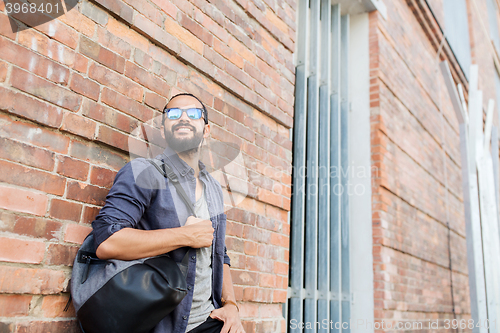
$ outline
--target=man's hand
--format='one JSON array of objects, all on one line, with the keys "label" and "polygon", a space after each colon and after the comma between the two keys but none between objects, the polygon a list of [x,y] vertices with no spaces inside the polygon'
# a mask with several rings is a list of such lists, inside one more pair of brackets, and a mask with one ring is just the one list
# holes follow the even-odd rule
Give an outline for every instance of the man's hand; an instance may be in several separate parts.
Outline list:
[{"label": "man's hand", "polygon": [[232,304],[227,304],[221,308],[212,311],[210,315],[211,318],[217,319],[224,322],[224,324],[220,333],[245,333],[239,317],[239,313],[236,306]]},{"label": "man's hand", "polygon": [[189,246],[193,248],[197,248],[208,247],[212,245],[214,234],[214,229],[212,226],[212,222],[208,220],[204,220],[191,216],[187,220],[183,228],[186,233],[186,235],[190,238],[190,242]]}]

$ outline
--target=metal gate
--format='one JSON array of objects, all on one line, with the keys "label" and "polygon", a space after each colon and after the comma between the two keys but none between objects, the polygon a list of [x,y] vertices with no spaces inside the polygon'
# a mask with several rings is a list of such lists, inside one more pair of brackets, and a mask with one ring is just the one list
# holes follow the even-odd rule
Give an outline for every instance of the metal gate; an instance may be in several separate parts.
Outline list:
[{"label": "metal gate", "polygon": [[288,332],[349,332],[350,304],[349,221],[348,170],[348,114],[349,110],[348,89],[348,65],[349,15],[341,15],[340,5],[332,5],[332,0],[299,0],[299,11],[294,125],[293,142],[293,185],[291,223],[290,262],[290,277],[286,312]]}]

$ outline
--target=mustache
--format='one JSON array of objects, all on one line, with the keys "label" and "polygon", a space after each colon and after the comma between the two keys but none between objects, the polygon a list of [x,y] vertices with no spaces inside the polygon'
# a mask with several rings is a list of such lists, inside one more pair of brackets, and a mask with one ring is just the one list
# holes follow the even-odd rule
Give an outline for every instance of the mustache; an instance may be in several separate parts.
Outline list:
[{"label": "mustache", "polygon": [[177,128],[182,127],[189,127],[194,133],[196,132],[196,128],[194,126],[187,123],[179,123],[179,124],[172,126],[171,131],[174,132]]}]

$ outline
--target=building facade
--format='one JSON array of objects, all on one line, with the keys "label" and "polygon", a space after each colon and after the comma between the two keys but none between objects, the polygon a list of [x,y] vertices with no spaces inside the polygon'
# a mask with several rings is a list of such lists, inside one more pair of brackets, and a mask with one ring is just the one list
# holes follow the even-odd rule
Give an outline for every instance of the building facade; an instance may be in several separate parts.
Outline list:
[{"label": "building facade", "polygon": [[[69,10],[59,17],[37,12],[36,18],[13,12],[8,0],[0,0],[0,332],[79,332],[72,308],[64,312],[69,297],[68,286],[73,259],[101,206],[118,170],[158,138],[153,125],[169,98],[182,91],[198,95],[208,108],[212,140],[236,144],[241,151],[243,174],[231,174],[226,198],[228,219],[226,241],[240,313],[246,332],[386,332],[380,322],[439,322],[441,333],[446,319],[471,319],[460,149],[459,125],[438,63],[447,60],[455,84],[461,84],[467,101],[470,64],[479,65],[479,89],[483,91],[485,111],[489,99],[500,101],[500,68],[495,67],[500,45],[497,0],[137,0],[84,0],[63,2]],[[348,327],[333,328],[329,322],[349,322]],[[396,331],[415,331],[415,327],[405,327]],[[493,124],[499,126],[497,113]]]}]

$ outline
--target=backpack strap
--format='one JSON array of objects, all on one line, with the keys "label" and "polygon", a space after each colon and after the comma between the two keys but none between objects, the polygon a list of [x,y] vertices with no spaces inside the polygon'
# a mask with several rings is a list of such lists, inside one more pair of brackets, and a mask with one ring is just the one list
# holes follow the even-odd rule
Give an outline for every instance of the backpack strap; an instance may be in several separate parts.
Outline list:
[{"label": "backpack strap", "polygon": [[185,204],[188,210],[191,215],[196,217],[196,214],[194,210],[193,204],[186,193],[181,185],[177,176],[170,165],[169,165],[162,160],[157,159],[153,158],[154,159],[147,159],[162,175],[170,180],[174,186],[178,195],[179,195]]}]

